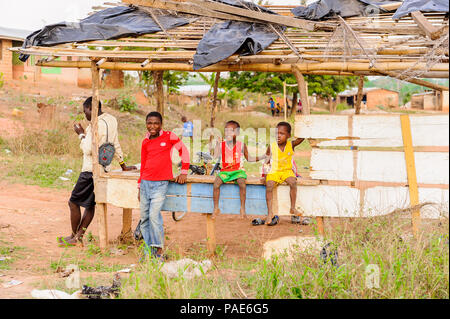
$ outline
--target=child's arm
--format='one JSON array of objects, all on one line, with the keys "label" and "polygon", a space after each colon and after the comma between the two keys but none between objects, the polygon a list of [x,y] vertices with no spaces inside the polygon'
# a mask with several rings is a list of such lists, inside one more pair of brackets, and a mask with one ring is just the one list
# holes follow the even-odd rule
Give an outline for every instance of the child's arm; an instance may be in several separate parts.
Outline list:
[{"label": "child's arm", "polygon": [[303,138],[298,138],[292,141],[292,148],[294,148],[300,144],[306,139]]},{"label": "child's arm", "polygon": [[143,171],[145,168],[145,167],[147,156],[145,148],[145,138],[141,146],[141,163],[140,172],[140,176],[138,180],[138,199],[140,202],[140,185],[142,177]]},{"label": "child's arm", "polygon": [[245,159],[249,162],[257,162],[262,160],[266,158],[266,156],[264,155],[260,157],[258,156],[254,157],[249,155],[248,149],[246,144],[244,144],[244,155]]},{"label": "child's arm", "polygon": [[186,181],[189,168],[190,164],[190,159],[189,152],[187,148],[181,140],[172,131],[171,133],[170,140],[173,146],[178,152],[181,158],[182,164],[180,175],[175,178],[175,182],[179,183],[180,184],[184,184]]},{"label": "child's arm", "polygon": [[266,164],[270,163],[271,155],[271,150],[270,145],[269,145],[266,151],[264,164]]}]

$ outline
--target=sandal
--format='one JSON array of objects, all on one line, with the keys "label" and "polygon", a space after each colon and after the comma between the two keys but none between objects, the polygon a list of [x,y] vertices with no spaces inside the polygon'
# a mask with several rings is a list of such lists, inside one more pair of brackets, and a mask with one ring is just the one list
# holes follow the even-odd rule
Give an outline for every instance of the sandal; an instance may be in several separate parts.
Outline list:
[{"label": "sandal", "polygon": [[267,226],[273,226],[279,223],[279,218],[277,215],[273,217],[270,223],[267,224]]},{"label": "sandal", "polygon": [[265,224],[265,220],[260,219],[262,218],[257,218],[253,220],[252,221],[252,225],[255,226],[261,225]]}]

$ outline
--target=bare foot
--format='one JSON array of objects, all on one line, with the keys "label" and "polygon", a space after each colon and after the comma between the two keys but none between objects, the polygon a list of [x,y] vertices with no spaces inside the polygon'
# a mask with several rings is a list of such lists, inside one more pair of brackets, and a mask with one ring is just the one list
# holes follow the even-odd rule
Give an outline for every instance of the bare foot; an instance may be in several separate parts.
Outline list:
[{"label": "bare foot", "polygon": [[215,209],[213,212],[212,216],[210,216],[214,219],[221,213],[220,209]]},{"label": "bare foot", "polygon": [[299,212],[298,212],[296,208],[291,208],[290,211],[291,216],[292,215],[299,216],[303,215]]},{"label": "bare foot", "polygon": [[245,209],[246,208],[240,210],[240,218],[242,219],[246,219],[247,218],[245,210]]}]

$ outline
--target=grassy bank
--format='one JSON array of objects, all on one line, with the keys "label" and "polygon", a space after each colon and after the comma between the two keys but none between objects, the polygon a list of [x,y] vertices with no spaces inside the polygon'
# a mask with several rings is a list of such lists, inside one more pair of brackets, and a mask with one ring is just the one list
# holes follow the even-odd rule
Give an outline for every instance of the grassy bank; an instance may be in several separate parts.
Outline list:
[{"label": "grassy bank", "polygon": [[[426,231],[414,240],[404,231],[410,227],[408,218],[379,217],[371,219],[346,220],[332,228],[325,238],[338,252],[337,265],[333,265],[330,259],[325,263],[317,250],[304,251],[296,250],[291,261],[286,255],[277,257],[270,260],[254,259],[230,260],[225,257],[217,257],[214,261],[214,269],[200,277],[190,280],[181,277],[168,278],[161,271],[158,263],[151,261],[145,264],[124,283],[121,293],[121,298],[261,298],[299,299],[320,298],[334,299],[339,298],[392,298],[396,299],[423,298],[449,298],[449,269],[448,220],[428,226]],[[379,274],[371,289],[366,282],[370,267],[378,269]],[[207,256],[194,256],[199,260]]]}]

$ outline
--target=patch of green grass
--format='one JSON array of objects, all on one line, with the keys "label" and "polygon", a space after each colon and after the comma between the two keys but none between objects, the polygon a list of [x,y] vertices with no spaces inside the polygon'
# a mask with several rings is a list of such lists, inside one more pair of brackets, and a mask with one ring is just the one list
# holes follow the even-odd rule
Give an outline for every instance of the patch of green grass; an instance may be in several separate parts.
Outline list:
[{"label": "patch of green grass", "polygon": [[19,259],[23,258],[23,257],[21,253],[22,251],[23,253],[24,247],[16,246],[12,245],[12,243],[2,240],[0,242],[0,257],[5,257],[5,260],[0,260],[0,270],[7,270],[11,269],[11,264],[12,264]]},{"label": "patch of green grass", "polygon": [[[441,225],[433,224],[421,236],[414,238],[405,237],[405,230],[409,228],[409,219],[387,216],[367,219],[344,220],[330,227],[324,240],[338,250],[337,265],[333,265],[328,258],[326,263],[320,256],[318,249],[304,250],[296,249],[292,259],[287,258],[286,253],[276,256],[269,260],[247,258],[237,259],[220,255],[214,259],[214,266],[209,272],[194,279],[187,279],[182,277],[168,278],[161,271],[160,265],[152,260],[145,263],[123,283],[121,298],[242,298],[244,292],[247,297],[267,299],[309,299],[313,298],[340,299],[358,298],[369,299],[377,298],[402,299],[422,298],[447,299],[449,295],[449,270],[448,220],[444,220]],[[378,271],[379,286],[368,286],[366,281],[369,267],[376,267]],[[204,246],[198,245],[188,254],[189,258],[200,260],[206,259],[201,250]],[[219,254],[225,248],[219,247]]]},{"label": "patch of green grass", "polygon": [[[31,155],[27,157],[23,156],[17,157],[8,161],[7,169],[8,171],[6,175],[8,179],[17,182],[22,182],[27,184],[36,185],[43,187],[48,187],[64,189],[72,189],[77,180],[81,166],[81,159],[77,159],[52,156],[35,156]],[[68,169],[72,169],[72,173],[68,175],[64,175]],[[68,181],[62,180],[58,177],[68,178]]]}]

